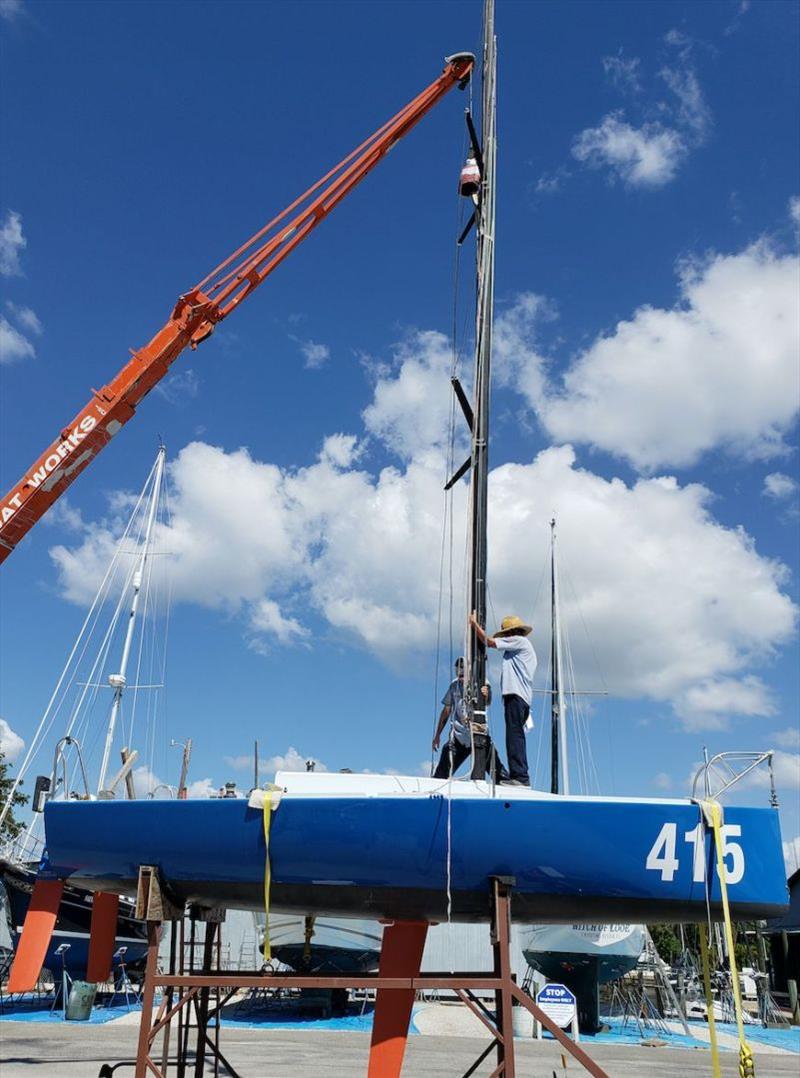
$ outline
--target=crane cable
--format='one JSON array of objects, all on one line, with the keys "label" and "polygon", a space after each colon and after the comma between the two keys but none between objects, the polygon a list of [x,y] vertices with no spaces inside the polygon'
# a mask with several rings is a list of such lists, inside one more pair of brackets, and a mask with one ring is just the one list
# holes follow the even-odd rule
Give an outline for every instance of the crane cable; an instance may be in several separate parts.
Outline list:
[{"label": "crane cable", "polygon": [[[722,814],[719,802],[709,799],[700,802],[701,820],[704,830],[710,825],[715,850],[717,874],[719,879],[723,910],[723,916],[734,1002],[734,1007],[739,1044],[739,1078],[755,1078],[755,1065],[751,1049],[745,1037],[741,993],[734,949],[735,944],[727,888],[727,875],[723,853]],[[708,1014],[712,1056],[712,1071],[714,1078],[719,1078],[721,1072],[710,984],[708,946],[706,938],[705,925],[701,925],[700,937],[704,984]],[[706,890],[708,895],[709,888],[708,872],[706,872]]]}]

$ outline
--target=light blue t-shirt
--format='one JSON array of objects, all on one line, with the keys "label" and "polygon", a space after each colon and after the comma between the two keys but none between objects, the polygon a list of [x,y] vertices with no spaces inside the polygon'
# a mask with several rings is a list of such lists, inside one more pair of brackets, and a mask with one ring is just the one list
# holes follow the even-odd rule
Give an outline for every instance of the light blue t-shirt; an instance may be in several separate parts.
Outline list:
[{"label": "light blue t-shirt", "polygon": [[533,646],[525,635],[495,637],[496,645],[503,653],[501,680],[501,692],[503,696],[514,694],[519,696],[530,706],[532,695],[534,677],[537,666],[537,659]]},{"label": "light blue t-shirt", "polygon": [[442,701],[442,705],[449,707],[455,738],[464,746],[471,747],[471,736],[469,731],[467,710],[463,695],[463,682],[456,677],[450,684]]}]

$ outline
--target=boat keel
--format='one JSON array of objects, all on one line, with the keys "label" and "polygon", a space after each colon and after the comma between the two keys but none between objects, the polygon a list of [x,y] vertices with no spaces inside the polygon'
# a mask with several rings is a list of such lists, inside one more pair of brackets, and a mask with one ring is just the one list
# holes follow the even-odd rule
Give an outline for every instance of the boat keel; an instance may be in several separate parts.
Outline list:
[{"label": "boat keel", "polygon": [[[381,989],[377,990],[367,1078],[400,1078],[415,994],[414,989]],[[380,978],[401,977],[415,977],[419,975],[429,923],[422,921],[396,921],[384,927],[379,970]]]}]

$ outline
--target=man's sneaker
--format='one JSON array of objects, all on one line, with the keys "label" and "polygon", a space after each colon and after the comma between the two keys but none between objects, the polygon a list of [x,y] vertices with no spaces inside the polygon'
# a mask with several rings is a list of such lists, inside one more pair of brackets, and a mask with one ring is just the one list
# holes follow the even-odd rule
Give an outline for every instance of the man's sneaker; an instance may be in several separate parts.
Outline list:
[{"label": "man's sneaker", "polygon": [[500,785],[513,786],[517,786],[521,787],[530,788],[529,783],[524,782],[521,780],[510,778],[501,781]]}]

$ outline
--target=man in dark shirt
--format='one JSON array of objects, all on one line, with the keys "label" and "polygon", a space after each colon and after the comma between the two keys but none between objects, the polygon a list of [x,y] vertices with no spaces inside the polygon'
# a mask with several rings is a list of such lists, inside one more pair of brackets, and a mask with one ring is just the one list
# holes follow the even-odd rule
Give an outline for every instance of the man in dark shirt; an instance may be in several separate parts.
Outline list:
[{"label": "man in dark shirt", "polygon": [[[449,718],[451,725],[450,732],[433,775],[436,779],[445,779],[451,777],[471,754],[472,746],[467,707],[464,698],[465,659],[459,656],[455,664],[456,676],[451,683],[442,700],[442,707],[433,741],[433,752],[438,751],[442,732]],[[495,782],[507,781],[508,775],[489,738],[487,746],[487,775],[492,773],[491,761],[494,760],[494,774]],[[482,688],[484,699],[489,697],[489,685]]]}]

